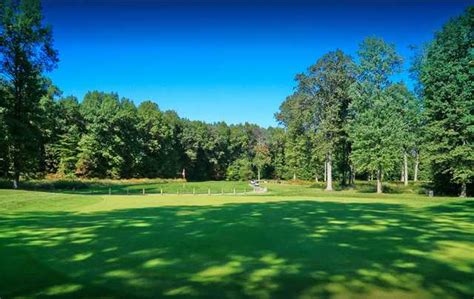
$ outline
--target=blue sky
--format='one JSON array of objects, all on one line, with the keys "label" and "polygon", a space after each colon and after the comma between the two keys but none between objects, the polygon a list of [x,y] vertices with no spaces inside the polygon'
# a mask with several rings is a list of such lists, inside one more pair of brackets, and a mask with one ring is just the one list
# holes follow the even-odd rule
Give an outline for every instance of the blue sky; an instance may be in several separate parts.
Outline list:
[{"label": "blue sky", "polygon": [[[45,20],[53,26],[56,47],[59,51],[60,61],[58,68],[50,74],[55,84],[67,95],[74,95],[81,99],[88,90],[113,91],[138,103],[144,100],[154,100],[163,110],[174,109],[182,117],[210,122],[225,121],[229,123],[250,122],[265,126],[276,125],[274,114],[285,97],[292,93],[295,74],[303,71],[326,52],[339,48],[354,56],[359,43],[365,36],[378,36],[396,45],[399,52],[408,60],[411,55],[409,45],[418,45],[431,39],[433,35],[449,18],[461,14],[470,1],[453,0],[449,1],[408,0],[390,1],[365,1],[347,0],[331,1],[239,0],[227,1],[177,0],[156,1],[148,0],[43,0]],[[399,77],[409,82],[406,72]]]}]

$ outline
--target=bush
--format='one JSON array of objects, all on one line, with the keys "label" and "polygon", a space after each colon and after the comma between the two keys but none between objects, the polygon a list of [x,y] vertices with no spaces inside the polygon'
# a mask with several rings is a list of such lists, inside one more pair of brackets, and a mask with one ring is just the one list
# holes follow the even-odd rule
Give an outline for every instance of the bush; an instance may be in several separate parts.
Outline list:
[{"label": "bush", "polygon": [[254,175],[251,162],[244,158],[243,159],[239,159],[235,161],[227,168],[226,175],[226,179],[229,180],[238,180],[243,181],[252,179]]}]

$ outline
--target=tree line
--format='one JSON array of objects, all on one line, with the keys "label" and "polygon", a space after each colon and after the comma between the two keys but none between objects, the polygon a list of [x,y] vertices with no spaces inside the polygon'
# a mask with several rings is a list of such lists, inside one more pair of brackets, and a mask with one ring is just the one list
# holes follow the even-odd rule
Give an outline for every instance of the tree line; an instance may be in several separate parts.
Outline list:
[{"label": "tree line", "polygon": [[474,152],[472,143],[474,134],[473,59],[474,9],[470,6],[462,16],[452,19],[435,35],[434,40],[420,48],[411,60],[410,72],[417,86],[412,92],[403,81],[393,81],[394,76],[402,72],[404,60],[394,46],[377,37],[370,37],[361,42],[355,59],[340,50],[331,51],[320,58],[304,72],[296,75],[294,92],[285,99],[275,116],[282,126],[265,128],[252,124],[229,125],[224,122],[208,123],[181,118],[173,111],[162,111],[153,101],[145,101],[136,106],[134,102],[115,93],[89,92],[80,101],[74,96],[63,97],[59,89],[45,75],[58,65],[58,53],[54,48],[51,27],[43,23],[40,0],[3,1],[0,7],[0,177],[12,179],[16,188],[20,177],[36,177],[51,174],[67,177],[102,178],[185,177],[192,180],[246,180],[252,178],[299,179],[325,181],[327,190],[333,190],[333,180],[343,185],[353,185],[356,178],[377,180],[377,192],[383,192],[383,180],[416,181],[420,179],[432,181],[439,192],[465,194],[471,191],[474,174]]}]

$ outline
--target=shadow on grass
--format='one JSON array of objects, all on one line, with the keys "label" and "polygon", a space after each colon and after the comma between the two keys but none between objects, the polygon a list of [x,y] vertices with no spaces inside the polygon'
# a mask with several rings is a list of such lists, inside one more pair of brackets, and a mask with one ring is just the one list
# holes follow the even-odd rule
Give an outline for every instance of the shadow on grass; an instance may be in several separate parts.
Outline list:
[{"label": "shadow on grass", "polygon": [[18,296],[91,298],[96,297],[127,298],[158,297],[181,298],[325,298],[354,296],[379,298],[382,293],[397,298],[409,295],[419,298],[470,298],[474,292],[473,218],[474,202],[468,201],[416,210],[404,206],[384,204],[366,204],[302,201],[198,207],[168,207],[122,210],[89,214],[59,213],[35,213],[0,216],[0,296],[6,298]]}]

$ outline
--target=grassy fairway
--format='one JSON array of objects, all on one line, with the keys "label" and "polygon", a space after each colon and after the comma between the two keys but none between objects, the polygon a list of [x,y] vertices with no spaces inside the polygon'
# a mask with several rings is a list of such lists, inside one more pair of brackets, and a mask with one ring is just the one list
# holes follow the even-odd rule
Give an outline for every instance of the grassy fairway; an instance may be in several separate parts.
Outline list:
[{"label": "grassy fairway", "polygon": [[117,196],[55,194],[41,192],[0,190],[0,297],[65,297],[84,298],[99,297],[142,298],[338,298],[471,298],[474,293],[474,200],[429,198],[418,195],[396,194],[379,196],[369,193],[346,191],[328,194],[310,187],[286,186],[271,186],[269,194],[250,196],[195,196],[191,195]]}]

